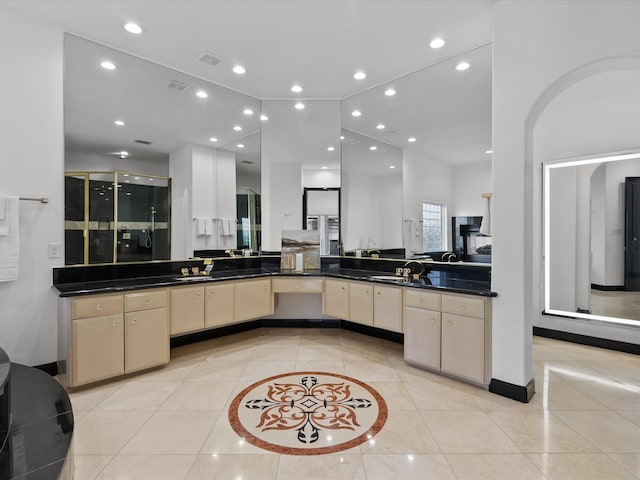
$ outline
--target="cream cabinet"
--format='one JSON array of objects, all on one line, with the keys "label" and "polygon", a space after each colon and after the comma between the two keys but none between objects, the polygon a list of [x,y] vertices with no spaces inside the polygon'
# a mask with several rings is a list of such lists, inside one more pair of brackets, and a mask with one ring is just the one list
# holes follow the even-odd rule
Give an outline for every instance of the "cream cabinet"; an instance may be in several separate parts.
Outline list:
[{"label": "cream cabinet", "polygon": [[403,332],[402,311],[403,306],[402,291],[401,287],[375,285],[373,288],[374,293],[373,296],[373,323],[374,327],[397,332]]},{"label": "cream cabinet", "polygon": [[204,328],[211,328],[230,324],[235,321],[234,306],[234,283],[215,283],[205,287],[205,311]]},{"label": "cream cabinet", "polygon": [[342,319],[349,319],[349,282],[335,279],[327,278],[324,284],[323,307],[323,314]]},{"label": "cream cabinet", "polygon": [[170,319],[171,329],[170,331],[172,335],[199,330],[204,328],[205,305],[205,287],[202,285],[178,287],[171,289],[171,314]]},{"label": "cream cabinet", "polygon": [[350,282],[349,287],[349,313],[348,320],[357,323],[373,326],[374,322],[374,305],[373,301],[374,293],[374,285],[369,282]]},{"label": "cream cabinet", "polygon": [[163,289],[141,291],[124,295],[125,349],[125,374],[164,364],[169,363],[169,327],[168,304],[168,289]]},{"label": "cream cabinet", "polygon": [[491,313],[489,305],[489,299],[459,295],[448,294],[442,296],[442,324],[441,347],[441,371],[479,383],[487,384],[490,380],[491,330]]},{"label": "cream cabinet", "polygon": [[441,350],[441,294],[417,289],[405,288],[404,293],[403,321],[404,333],[404,357],[407,362],[416,365],[433,369],[440,370]]},{"label": "cream cabinet", "polygon": [[272,283],[273,293],[323,293],[323,278],[317,278],[301,277],[299,278],[276,278],[272,279]]},{"label": "cream cabinet", "polygon": [[239,281],[235,283],[234,299],[235,317],[235,321],[241,321],[263,317],[273,314],[273,298],[270,278],[252,279],[251,280]]}]

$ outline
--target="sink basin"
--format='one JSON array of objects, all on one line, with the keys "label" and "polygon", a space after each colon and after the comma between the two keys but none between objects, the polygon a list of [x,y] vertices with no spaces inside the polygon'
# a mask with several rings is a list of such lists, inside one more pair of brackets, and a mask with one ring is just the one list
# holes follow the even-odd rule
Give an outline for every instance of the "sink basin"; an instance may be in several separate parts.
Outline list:
[{"label": "sink basin", "polygon": [[375,280],[385,280],[390,281],[405,282],[406,280],[405,278],[401,276],[391,275],[375,275],[368,277]]},{"label": "sink basin", "polygon": [[210,277],[201,275],[193,276],[189,275],[191,276],[179,276],[173,277],[176,279],[174,280],[185,281],[191,281],[202,280],[210,278]]}]

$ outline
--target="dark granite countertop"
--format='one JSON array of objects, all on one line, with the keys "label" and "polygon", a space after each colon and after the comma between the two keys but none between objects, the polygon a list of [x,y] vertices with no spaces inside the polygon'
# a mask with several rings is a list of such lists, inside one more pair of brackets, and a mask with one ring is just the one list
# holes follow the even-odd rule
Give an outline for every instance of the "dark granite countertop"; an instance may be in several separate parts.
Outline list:
[{"label": "dark granite countertop", "polygon": [[498,295],[490,290],[490,282],[480,279],[469,278],[465,273],[458,273],[446,271],[431,271],[424,275],[417,281],[403,281],[401,277],[397,279],[377,279],[371,277],[394,274],[382,271],[335,268],[301,272],[291,271],[282,271],[277,267],[263,267],[232,270],[215,271],[206,276],[193,276],[167,275],[83,282],[55,284],[54,287],[58,290],[61,297],[106,293],[112,293],[147,288],[157,288],[206,283],[218,281],[247,279],[269,276],[322,276],[372,282],[416,288],[431,289],[456,293],[493,297]]}]

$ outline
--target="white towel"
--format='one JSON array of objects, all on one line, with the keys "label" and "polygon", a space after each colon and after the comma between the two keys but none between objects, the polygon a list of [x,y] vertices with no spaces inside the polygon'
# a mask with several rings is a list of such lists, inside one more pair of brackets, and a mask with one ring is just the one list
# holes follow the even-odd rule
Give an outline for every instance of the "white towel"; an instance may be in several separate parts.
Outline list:
[{"label": "white towel", "polygon": [[205,219],[201,218],[195,218],[197,235],[202,236],[206,235],[206,226]]},{"label": "white towel", "polygon": [[490,204],[490,198],[486,196],[485,200],[486,200],[484,207],[484,211],[481,223],[480,229],[480,233],[486,235],[491,236],[491,227]]},{"label": "white towel", "polygon": [[228,236],[233,234],[232,227],[232,222],[235,227],[235,220],[227,219],[222,219],[222,236]]},{"label": "white towel", "polygon": [[17,280],[18,276],[19,244],[19,236],[18,232],[19,218],[19,197],[7,197],[6,204],[5,217],[3,221],[7,223],[7,233],[0,236],[0,282]]},{"label": "white towel", "polygon": [[204,235],[209,236],[213,235],[214,224],[213,223],[213,219],[207,218],[208,219],[204,219],[204,231],[205,231]]}]

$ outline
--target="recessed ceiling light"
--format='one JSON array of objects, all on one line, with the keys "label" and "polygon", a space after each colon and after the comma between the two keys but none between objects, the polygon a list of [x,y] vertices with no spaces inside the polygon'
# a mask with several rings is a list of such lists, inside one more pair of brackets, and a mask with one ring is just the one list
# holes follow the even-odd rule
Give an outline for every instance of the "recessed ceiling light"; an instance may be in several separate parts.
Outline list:
[{"label": "recessed ceiling light", "polygon": [[372,151],[373,151],[377,150],[377,146],[373,145],[375,146],[371,146],[368,148]]},{"label": "recessed ceiling light", "polygon": [[393,96],[397,93],[396,92],[393,88],[389,88],[383,93],[387,96]]},{"label": "recessed ceiling light", "polygon": [[330,146],[326,149],[329,151],[334,151],[335,149],[335,147],[331,146]]},{"label": "recessed ceiling light", "polygon": [[234,131],[242,131],[242,127],[238,125],[235,125],[233,128]]},{"label": "recessed ceiling light", "polygon": [[210,140],[208,141],[214,142],[218,142],[218,138],[214,137],[212,137],[208,139]]},{"label": "recessed ceiling light", "polygon": [[328,169],[328,166],[322,166],[322,169]]},{"label": "recessed ceiling light", "polygon": [[124,177],[129,177],[129,174],[125,174],[127,173],[123,174]]},{"label": "recessed ceiling light", "polygon": [[362,113],[358,110],[354,110],[351,114],[353,115],[351,116],[358,117],[362,115]]},{"label": "recessed ceiling light", "polygon": [[236,145],[238,146],[236,147],[240,148],[244,148],[245,146],[245,145],[240,143]]},{"label": "recessed ceiling light", "polygon": [[269,119],[267,115],[263,114],[260,115],[260,120],[263,121],[267,121]]},{"label": "recessed ceiling light", "polygon": [[246,69],[243,66],[239,65],[235,65],[232,70],[233,70],[234,73],[241,75],[246,73]]},{"label": "recessed ceiling light", "polygon": [[440,48],[445,45],[445,41],[441,38],[434,38],[430,43],[430,47],[434,49],[436,49]]},{"label": "recessed ceiling light", "polygon": [[130,180],[125,180],[125,183],[130,183]]},{"label": "recessed ceiling light", "polygon": [[253,113],[254,113],[252,109],[248,108],[247,108],[242,112],[246,115],[253,115]]},{"label": "recessed ceiling light", "polygon": [[130,23],[125,24],[124,28],[130,33],[135,34],[141,34],[142,32],[142,28],[137,24],[132,22]]},{"label": "recessed ceiling light", "polygon": [[395,165],[390,165],[389,168],[391,169],[395,169],[396,168]]},{"label": "recessed ceiling light", "polygon": [[119,120],[115,120],[114,123],[115,125],[119,126],[123,126],[126,124],[123,121]]},{"label": "recessed ceiling light", "polygon": [[416,142],[416,138],[414,137],[410,137],[409,139],[408,137],[408,142],[412,142],[410,143]]},{"label": "recessed ceiling light", "polygon": [[112,70],[116,69],[116,66],[110,61],[106,60],[100,63],[101,67],[108,70]]},{"label": "recessed ceiling light", "polygon": [[133,178],[136,180],[140,180],[140,177],[137,176]]},{"label": "recessed ceiling light", "polygon": [[345,138],[342,134],[340,137],[341,140],[344,140]]},{"label": "recessed ceiling light", "polygon": [[303,90],[301,86],[297,84],[295,84],[291,87],[291,91],[295,93],[299,93]]},{"label": "recessed ceiling light", "polygon": [[489,154],[493,153],[493,150],[486,150],[485,154],[486,153]]},{"label": "recessed ceiling light", "polygon": [[126,193],[127,196],[131,196],[131,193],[129,192]]},{"label": "recessed ceiling light", "polygon": [[461,71],[467,70],[470,66],[470,64],[464,61],[459,63],[455,66],[456,70]]},{"label": "recessed ceiling light", "polygon": [[150,183],[151,182],[154,181],[154,178],[149,178]]},{"label": "recessed ceiling light", "polygon": [[297,102],[294,106],[296,109],[301,110],[305,108],[305,105],[301,102]]},{"label": "recessed ceiling light", "polygon": [[366,78],[366,73],[362,71],[357,71],[354,75],[354,79],[358,80],[362,80],[362,79]]},{"label": "recessed ceiling light", "polygon": [[126,151],[122,151],[121,150],[120,155],[126,156],[130,154]]},{"label": "recessed ceiling light", "polygon": [[203,90],[200,90],[196,92],[196,96],[200,97],[198,98],[203,98],[203,99],[208,97],[208,93],[207,92]]},{"label": "recessed ceiling light", "polygon": [[383,124],[378,124],[376,127],[376,129],[381,130],[385,128],[385,125]]},{"label": "recessed ceiling light", "polygon": [[126,155],[120,155],[119,158],[121,159],[125,159],[126,157]]}]

